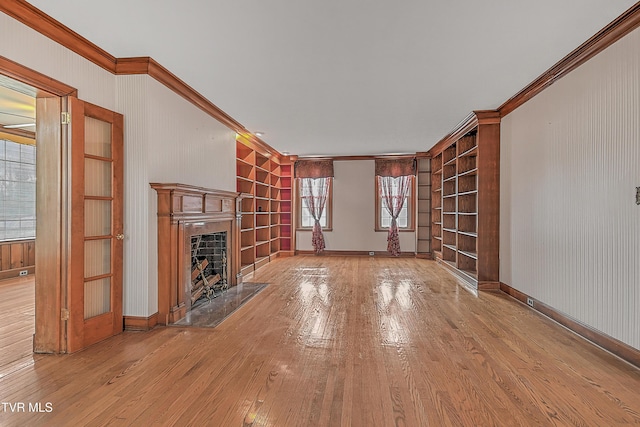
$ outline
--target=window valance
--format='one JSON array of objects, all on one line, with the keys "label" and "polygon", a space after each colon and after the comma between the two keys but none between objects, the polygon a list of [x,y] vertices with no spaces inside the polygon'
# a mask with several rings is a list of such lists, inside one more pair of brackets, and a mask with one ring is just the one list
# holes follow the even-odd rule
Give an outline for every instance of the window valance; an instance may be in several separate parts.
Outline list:
[{"label": "window valance", "polygon": [[295,178],[320,178],[333,177],[334,173],[333,160],[296,160],[294,168]]},{"label": "window valance", "polygon": [[416,163],[415,158],[403,158],[399,159],[375,159],[375,176],[391,177],[395,177],[411,175],[416,175]]}]

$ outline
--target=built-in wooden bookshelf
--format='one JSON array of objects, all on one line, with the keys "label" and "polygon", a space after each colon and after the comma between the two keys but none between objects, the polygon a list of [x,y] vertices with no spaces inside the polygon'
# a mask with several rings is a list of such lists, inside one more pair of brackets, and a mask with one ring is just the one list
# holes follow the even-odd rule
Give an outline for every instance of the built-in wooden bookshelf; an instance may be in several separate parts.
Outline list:
[{"label": "built-in wooden bookshelf", "polygon": [[478,290],[499,288],[499,241],[498,237],[499,225],[499,139],[500,117],[497,111],[476,111],[431,149],[432,217],[432,255]]},{"label": "built-in wooden bookshelf", "polygon": [[287,156],[282,158],[280,184],[280,196],[281,200],[280,205],[280,250],[287,255],[292,255],[295,248],[293,241],[295,234],[292,229],[292,221],[293,209],[292,205],[293,197],[293,163],[290,157]]},{"label": "built-in wooden bookshelf", "polygon": [[431,258],[431,207],[432,189],[431,166],[431,159],[424,153],[418,153],[416,160],[417,162],[417,211],[416,234],[416,256],[420,258]]},{"label": "built-in wooden bookshelf", "polygon": [[239,134],[236,143],[237,191],[242,193],[240,228],[240,240],[241,274],[246,275],[277,257],[283,251],[290,252],[291,196],[291,164],[288,158],[259,146]]}]

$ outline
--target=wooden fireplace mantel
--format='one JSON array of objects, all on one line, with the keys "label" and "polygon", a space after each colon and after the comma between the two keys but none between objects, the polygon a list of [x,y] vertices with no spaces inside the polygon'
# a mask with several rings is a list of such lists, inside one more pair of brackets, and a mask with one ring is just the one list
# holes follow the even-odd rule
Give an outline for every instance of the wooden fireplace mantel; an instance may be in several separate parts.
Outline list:
[{"label": "wooden fireplace mantel", "polygon": [[175,183],[150,183],[151,186],[158,194],[158,324],[172,324],[186,315],[187,303],[185,296],[185,284],[190,281],[191,263],[190,249],[192,236],[223,231],[229,232],[227,241],[229,262],[228,269],[228,282],[230,287],[236,285],[240,264],[239,226],[240,216],[239,201],[240,193],[205,188]]}]

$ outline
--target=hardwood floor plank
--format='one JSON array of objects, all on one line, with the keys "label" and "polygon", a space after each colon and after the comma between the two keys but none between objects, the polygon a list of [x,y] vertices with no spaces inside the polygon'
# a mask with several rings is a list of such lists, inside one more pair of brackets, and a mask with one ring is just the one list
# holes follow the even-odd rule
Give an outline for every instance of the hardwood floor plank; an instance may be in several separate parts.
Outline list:
[{"label": "hardwood floor plank", "polygon": [[256,272],[252,280],[271,284],[215,328],[159,327],[147,332],[126,332],[73,355],[31,355],[31,336],[33,332],[33,282],[0,283],[0,395],[2,402],[51,403],[52,413],[13,413],[0,407],[0,426],[97,425],[135,425],[344,426],[611,425],[640,423],[640,371],[500,292],[486,292],[475,295],[459,285],[451,275],[431,261],[402,258],[298,256],[278,259]]}]

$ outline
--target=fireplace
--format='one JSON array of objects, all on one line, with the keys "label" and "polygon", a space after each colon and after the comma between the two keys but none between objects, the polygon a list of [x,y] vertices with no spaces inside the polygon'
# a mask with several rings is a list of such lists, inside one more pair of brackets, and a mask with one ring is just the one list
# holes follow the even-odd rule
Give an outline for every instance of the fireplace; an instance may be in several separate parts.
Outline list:
[{"label": "fireplace", "polygon": [[203,298],[213,298],[229,287],[234,286],[241,282],[239,266],[240,258],[239,253],[240,199],[238,193],[229,192],[179,184],[151,184],[158,194],[158,324],[173,324],[186,316],[189,310]]},{"label": "fireplace", "polygon": [[202,301],[209,301],[223,293],[228,288],[227,267],[227,231],[195,236],[191,236],[191,278],[188,291],[185,299],[189,298],[192,307]]}]

